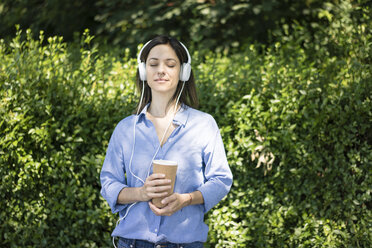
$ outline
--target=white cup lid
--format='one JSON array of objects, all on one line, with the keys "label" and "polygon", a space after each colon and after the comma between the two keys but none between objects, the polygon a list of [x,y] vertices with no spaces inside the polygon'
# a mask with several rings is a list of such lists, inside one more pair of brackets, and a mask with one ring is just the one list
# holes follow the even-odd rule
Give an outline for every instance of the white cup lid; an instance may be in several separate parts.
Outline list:
[{"label": "white cup lid", "polygon": [[153,160],[153,163],[164,165],[175,166],[177,166],[177,162],[176,161],[166,160]]}]

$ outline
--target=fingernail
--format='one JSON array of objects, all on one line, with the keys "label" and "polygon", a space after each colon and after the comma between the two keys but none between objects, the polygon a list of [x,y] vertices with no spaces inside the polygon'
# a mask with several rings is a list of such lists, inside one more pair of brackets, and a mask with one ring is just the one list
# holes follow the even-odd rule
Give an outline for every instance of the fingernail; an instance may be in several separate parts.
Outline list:
[{"label": "fingernail", "polygon": [[169,183],[172,181],[169,179],[166,181]]}]

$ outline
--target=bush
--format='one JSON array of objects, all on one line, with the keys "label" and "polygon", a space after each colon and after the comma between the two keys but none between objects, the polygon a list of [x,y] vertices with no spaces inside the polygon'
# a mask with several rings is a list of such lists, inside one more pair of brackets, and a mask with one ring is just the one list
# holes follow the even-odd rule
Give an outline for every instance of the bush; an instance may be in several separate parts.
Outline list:
[{"label": "bush", "polygon": [[60,37],[49,37],[45,46],[40,45],[44,39],[42,33],[39,40],[33,40],[29,31],[25,41],[20,41],[21,30],[9,46],[1,42],[1,117],[0,127],[2,135],[0,140],[1,150],[1,197],[8,200],[1,204],[1,246],[6,247],[24,246],[29,247],[46,247],[50,245],[76,247],[101,247],[109,244],[109,236],[113,223],[109,208],[99,194],[99,174],[110,135],[116,123],[124,116],[129,114],[134,106],[133,81],[135,74],[135,61],[124,57],[125,65],[107,56],[98,57],[95,47],[89,47],[91,39],[89,35],[83,37],[81,48],[71,53]]},{"label": "bush", "polygon": [[[317,68],[306,62],[307,57],[300,47],[291,52],[292,56],[284,60],[282,59],[289,49],[284,46],[260,59],[248,55],[244,66],[240,61],[229,61],[225,74],[232,77],[220,77],[216,88],[221,90],[208,97],[210,101],[217,96],[236,89],[234,93],[220,99],[223,103],[215,113],[220,123],[230,163],[235,177],[232,191],[220,206],[210,213],[208,220],[214,231],[210,236],[212,247],[280,247],[286,246],[303,247],[359,247],[368,247],[371,243],[371,228],[367,221],[371,216],[371,199],[369,187],[371,180],[369,169],[372,164],[371,149],[371,98],[372,92],[370,66],[363,66],[352,59],[344,61],[333,58],[324,59],[324,68]],[[246,74],[244,82],[238,78]],[[242,92],[238,100],[232,98]],[[233,70],[240,65],[240,71]],[[253,73],[256,67],[259,75]]]},{"label": "bush", "polygon": [[30,28],[36,36],[41,29],[49,36],[59,35],[69,42],[74,41],[74,32],[82,33],[85,28],[89,28],[100,39],[104,40],[111,44],[129,47],[133,57],[138,43],[152,38],[154,34],[167,33],[177,37],[190,47],[198,48],[203,47],[210,50],[237,52],[251,42],[256,42],[266,44],[272,44],[282,35],[280,25],[284,25],[288,28],[284,32],[292,32],[291,24],[296,21],[306,28],[307,32],[311,34],[316,30],[317,26],[322,26],[330,20],[338,6],[346,2],[353,4],[352,18],[359,18],[361,9],[368,10],[369,0],[326,0],[297,1],[283,0],[242,0],[234,1],[196,0],[173,1],[154,0],[150,1],[146,0],[137,1],[129,0],[82,0],[78,1],[70,0],[59,1],[55,0],[33,0],[23,1],[3,0],[0,4],[0,37],[12,37],[14,33],[14,25],[19,24],[24,28]]},{"label": "bush", "polygon": [[[351,7],[345,4],[339,6],[330,25],[318,29],[311,40],[303,27],[294,25],[296,33],[282,37],[282,41],[267,49],[264,57],[259,55],[260,47],[252,46],[241,55],[227,59],[211,59],[206,62],[210,69],[205,71],[205,64],[198,77],[202,82],[202,101],[207,104],[206,109],[213,113],[221,127],[229,160],[233,170],[234,180],[232,191],[220,206],[209,213],[208,220],[211,230],[209,244],[213,247],[370,247],[372,242],[372,227],[368,221],[371,217],[371,203],[370,186],[372,182],[370,171],[372,163],[372,129],[371,125],[372,109],[371,45],[371,33],[366,32],[369,22],[362,24],[353,22],[349,14]],[[211,80],[217,85],[210,85]]]},{"label": "bush", "polygon": [[[220,53],[214,54],[203,51],[204,56],[193,53],[193,66],[199,89],[201,110],[211,113],[219,124],[234,177],[233,189],[220,204],[209,212],[206,219],[210,229],[207,247],[368,247],[372,245],[370,171],[372,158],[371,95],[371,35],[368,30],[368,21],[357,23],[347,17],[351,6],[339,6],[340,15],[335,15],[332,25],[319,28],[311,39],[301,26],[293,26],[295,33],[283,36],[275,45],[267,47],[251,45],[242,53],[227,57]],[[26,31],[26,39],[22,39],[20,29],[10,44],[0,41],[0,133],[0,193],[3,200],[0,206],[0,246],[5,247],[46,247],[52,245],[74,247],[111,247],[110,235],[116,221],[107,204],[100,195],[99,173],[110,136],[117,122],[131,113],[137,100],[135,88],[136,59],[130,58],[128,48],[124,57],[100,53],[101,48],[92,44],[92,38],[86,31],[79,44],[67,44],[59,37],[45,38],[42,32],[38,39],[33,39],[30,31]],[[346,21],[336,25],[341,15]]]},{"label": "bush", "polygon": [[2,24],[0,27],[0,37],[13,37],[15,32],[15,25],[20,25],[24,28],[31,29],[35,35],[38,35],[39,31],[42,30],[49,36],[59,35],[64,37],[64,39],[72,41],[74,37],[75,32],[83,33],[86,28],[93,30],[98,23],[94,21],[95,15],[97,14],[98,8],[92,0],[79,0],[81,1],[67,0],[62,1],[54,0],[29,0],[25,1],[19,0],[2,0],[0,4],[0,23]]}]

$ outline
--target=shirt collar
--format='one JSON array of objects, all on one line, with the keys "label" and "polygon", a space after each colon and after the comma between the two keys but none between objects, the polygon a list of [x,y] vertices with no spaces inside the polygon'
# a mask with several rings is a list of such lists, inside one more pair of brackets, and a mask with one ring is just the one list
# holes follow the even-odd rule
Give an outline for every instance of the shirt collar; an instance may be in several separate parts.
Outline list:
[{"label": "shirt collar", "polygon": [[[185,126],[186,123],[188,118],[189,113],[188,108],[190,108],[186,105],[181,103],[181,107],[177,112],[174,118],[173,123],[178,124],[176,125],[181,125]],[[147,110],[150,104],[149,102],[142,110],[139,115],[139,121],[143,118],[145,118]]]},{"label": "shirt collar", "polygon": [[188,118],[189,113],[188,109],[189,107],[187,105],[183,104],[181,104],[181,106],[179,110],[177,112],[174,118],[174,123],[177,124],[184,126],[185,126]]}]

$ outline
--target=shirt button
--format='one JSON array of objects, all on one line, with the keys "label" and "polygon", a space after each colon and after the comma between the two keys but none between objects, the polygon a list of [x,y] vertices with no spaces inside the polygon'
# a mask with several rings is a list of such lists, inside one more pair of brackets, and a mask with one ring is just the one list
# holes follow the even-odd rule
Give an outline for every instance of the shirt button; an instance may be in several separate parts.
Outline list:
[{"label": "shirt button", "polygon": [[156,232],[159,230],[157,229],[153,230]]}]

